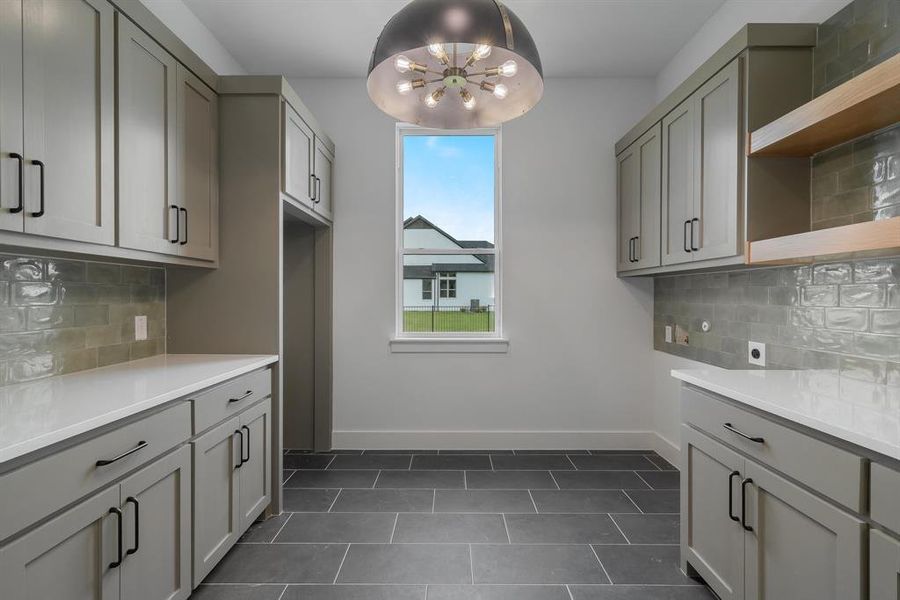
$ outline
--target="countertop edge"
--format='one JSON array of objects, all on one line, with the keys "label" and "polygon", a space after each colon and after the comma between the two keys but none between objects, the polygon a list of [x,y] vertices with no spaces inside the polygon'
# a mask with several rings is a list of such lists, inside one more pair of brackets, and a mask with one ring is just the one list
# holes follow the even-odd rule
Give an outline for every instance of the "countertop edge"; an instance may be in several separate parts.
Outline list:
[{"label": "countertop edge", "polygon": [[875,440],[860,433],[840,428],[812,417],[787,409],[783,406],[762,400],[752,395],[730,388],[719,383],[709,381],[699,375],[683,369],[673,369],[670,373],[673,378],[708,391],[769,414],[786,420],[797,425],[859,447],[896,461],[900,461],[900,447]]},{"label": "countertop edge", "polygon": [[[88,419],[0,450],[0,472],[6,463],[20,460],[28,455],[46,450],[77,437],[148,411],[189,395],[195,392],[209,388],[231,379],[268,366],[278,362],[278,355],[265,355],[248,363],[217,374],[188,384],[118,410],[109,412],[94,418]],[[213,356],[230,356],[228,355],[209,355]]]}]

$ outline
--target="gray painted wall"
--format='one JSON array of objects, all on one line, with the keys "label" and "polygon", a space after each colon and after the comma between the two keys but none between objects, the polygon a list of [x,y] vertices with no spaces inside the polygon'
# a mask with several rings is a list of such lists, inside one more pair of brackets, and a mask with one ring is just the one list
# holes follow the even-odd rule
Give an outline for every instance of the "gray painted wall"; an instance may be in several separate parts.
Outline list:
[{"label": "gray painted wall", "polygon": [[[165,351],[165,270],[158,268],[64,259],[9,255],[0,257],[0,386],[152,356]],[[136,315],[148,315],[148,340],[134,341],[134,319]]]}]

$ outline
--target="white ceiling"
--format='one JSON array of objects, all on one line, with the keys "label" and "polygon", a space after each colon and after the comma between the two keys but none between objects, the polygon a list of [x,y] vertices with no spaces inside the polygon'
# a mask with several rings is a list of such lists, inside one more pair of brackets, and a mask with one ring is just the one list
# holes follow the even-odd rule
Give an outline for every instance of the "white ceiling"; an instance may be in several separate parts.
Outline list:
[{"label": "white ceiling", "polygon": [[[407,0],[183,0],[236,59],[252,74],[281,74],[291,77],[364,77],[374,43],[387,20],[405,4]],[[523,20],[536,40],[547,77],[651,77],[656,75],[714,12],[723,4],[724,0],[506,0],[506,4]]]}]

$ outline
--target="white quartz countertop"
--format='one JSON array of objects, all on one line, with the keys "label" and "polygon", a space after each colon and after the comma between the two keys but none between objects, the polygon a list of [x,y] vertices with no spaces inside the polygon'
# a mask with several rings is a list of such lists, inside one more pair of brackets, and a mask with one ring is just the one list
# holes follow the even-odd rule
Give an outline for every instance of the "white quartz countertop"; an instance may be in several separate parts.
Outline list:
[{"label": "white quartz countertop", "polygon": [[876,384],[846,377],[833,370],[728,370],[713,368],[673,370],[672,377],[766,412],[894,459],[900,460],[900,387]]},{"label": "white quartz countertop", "polygon": [[277,355],[181,355],[169,354],[0,388],[0,464],[43,449],[243,374],[276,362]]}]

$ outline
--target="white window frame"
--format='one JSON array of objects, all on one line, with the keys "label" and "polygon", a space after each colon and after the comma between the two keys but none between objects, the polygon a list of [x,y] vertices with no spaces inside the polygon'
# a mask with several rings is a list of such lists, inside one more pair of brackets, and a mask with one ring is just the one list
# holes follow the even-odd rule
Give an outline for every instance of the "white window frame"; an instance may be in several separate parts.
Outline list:
[{"label": "white window frame", "polygon": [[[445,130],[425,128],[410,124],[398,123],[396,129],[396,152],[395,253],[396,275],[395,318],[395,337],[391,344],[393,352],[506,352],[506,342],[502,336],[502,234],[501,153],[502,143],[500,127],[462,130]],[[403,164],[403,141],[406,136],[487,136],[494,136],[494,248],[427,249],[404,249]],[[403,264],[405,255],[494,255],[494,332],[403,332]],[[441,344],[441,342],[461,342],[468,340],[476,343],[472,347],[461,344]],[[476,342],[492,342],[503,341],[502,345],[486,346]],[[439,292],[439,286],[433,286],[433,295]],[[428,342],[436,342],[435,346],[429,347]]]}]

